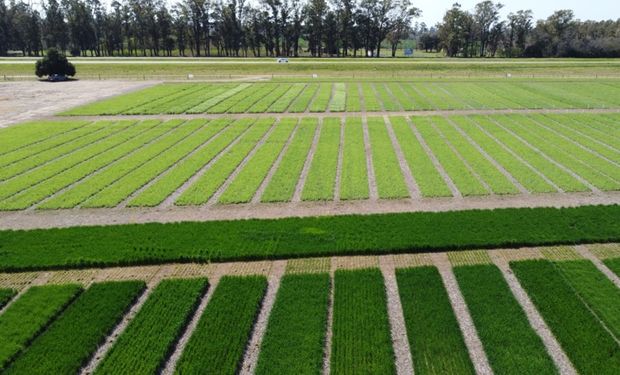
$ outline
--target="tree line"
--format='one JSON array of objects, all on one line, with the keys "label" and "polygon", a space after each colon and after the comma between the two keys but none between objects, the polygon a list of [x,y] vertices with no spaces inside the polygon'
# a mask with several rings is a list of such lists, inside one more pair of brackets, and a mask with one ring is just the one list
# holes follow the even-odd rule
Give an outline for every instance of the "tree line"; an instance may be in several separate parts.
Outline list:
[{"label": "tree line", "polygon": [[492,1],[482,1],[470,12],[455,4],[446,13],[441,23],[431,27],[413,21],[422,13],[408,0],[329,0],[261,0],[251,4],[244,0],[182,0],[169,6],[165,0],[114,0],[108,8],[98,0],[44,0],[40,7],[34,7],[21,0],[0,0],[0,55],[5,56],[12,51],[20,51],[29,56],[39,56],[44,49],[54,47],[76,56],[298,56],[380,56],[383,48],[388,48],[394,57],[404,40],[415,40],[418,48],[428,51],[443,51],[447,56],[478,57],[620,57],[620,21],[578,21],[570,10],[559,10],[546,19],[535,22],[531,10],[522,10],[509,14],[505,21],[499,16],[503,5]]}]

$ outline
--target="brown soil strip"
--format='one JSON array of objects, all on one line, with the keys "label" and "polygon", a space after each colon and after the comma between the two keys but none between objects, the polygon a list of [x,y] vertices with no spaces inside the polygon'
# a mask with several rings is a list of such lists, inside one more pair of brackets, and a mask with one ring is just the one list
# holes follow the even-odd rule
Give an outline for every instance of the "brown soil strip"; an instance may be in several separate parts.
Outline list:
[{"label": "brown soil strip", "polygon": [[446,137],[442,131],[435,124],[431,122],[431,125],[435,131],[439,134],[440,138],[445,142],[448,147],[454,154],[465,166],[469,171],[483,186],[487,192],[491,195],[495,195],[493,191],[486,181],[480,176],[470,164]]},{"label": "brown soil strip", "polygon": [[601,191],[589,182],[562,164],[556,161],[555,160],[521,137],[520,136],[496,121],[492,118],[490,118],[496,125],[504,130],[520,141],[528,147],[540,155],[548,161],[567,173],[587,187],[587,188],[596,193],[600,193]]},{"label": "brown soil strip", "polygon": [[453,197],[459,199],[464,198],[460,192],[451,178],[445,170],[442,165],[432,151],[422,136],[415,125],[408,116],[406,119],[414,135],[424,150],[436,169],[442,177],[445,182],[449,188]]},{"label": "brown soil strip", "polygon": [[461,292],[452,269],[449,259],[445,253],[430,254],[434,263],[440,273],[451,304],[455,314],[471,359],[477,374],[481,375],[494,374],[491,368],[478,335],[469,311]]},{"label": "brown soil strip", "polygon": [[322,375],[329,375],[331,371],[331,356],[332,350],[333,328],[333,319],[334,297],[334,285],[335,263],[334,258],[332,258],[330,268],[330,292],[328,304],[328,312],[326,328],[326,333],[324,345],[324,349]]},{"label": "brown soil strip", "polygon": [[106,338],[105,342],[101,345],[99,347],[88,363],[80,370],[80,374],[84,375],[93,374],[97,367],[105,357],[117,340],[119,336],[123,333],[129,324],[136,316],[143,306],[160,280],[166,276],[171,269],[169,265],[168,267],[162,267],[159,273],[154,278],[150,280],[145,291],[141,295],[121,321],[114,329],[110,335]]},{"label": "brown soil strip", "polygon": [[[32,211],[48,201],[72,189],[86,180],[99,174],[107,170],[114,164],[130,157],[136,154],[143,149],[157,142],[163,138],[171,134],[179,128],[177,127],[173,127],[157,137],[119,157],[118,159],[112,161],[89,174],[73,182],[67,186],[53,193],[49,196],[31,206],[31,207],[26,210]],[[77,166],[100,155],[100,153],[92,157],[84,160],[77,164]],[[118,145],[111,147],[114,148],[118,147],[131,140],[127,140]],[[183,139],[187,139],[186,135]],[[79,204],[75,207],[78,208]],[[40,183],[46,182],[44,181]]]},{"label": "brown soil strip", "polygon": [[495,265],[499,268],[511,291],[525,313],[528,320],[531,326],[541,339],[554,363],[561,374],[576,375],[577,373],[574,367],[538,311],[510,268],[508,262],[504,258],[494,251],[490,251],[489,254]]},{"label": "brown soil strip", "polygon": [[339,145],[338,160],[337,165],[336,176],[334,188],[334,202],[340,202],[342,172],[343,164],[344,153],[345,141],[346,143],[345,136],[345,119],[342,117],[340,125],[340,134]]},{"label": "brown soil strip", "polygon": [[161,372],[162,375],[172,375],[181,356],[191,337],[197,326],[199,321],[203,314],[222,276],[226,273],[228,264],[221,264],[216,270],[211,278],[209,278],[209,287],[206,294],[202,298],[192,318],[177,343],[176,347],[168,359]]},{"label": "brown soil strip", "polygon": [[[116,208],[123,209],[121,208],[126,208],[128,203],[147,189],[157,182],[192,156],[209,145],[215,140],[224,132],[228,129],[229,124],[220,130],[200,145],[195,148],[172,165],[158,175],[140,188],[135,191],[122,201]],[[205,126],[209,126],[208,124]]]},{"label": "brown soil strip", "polygon": [[204,207],[208,207],[216,204],[222,195],[225,191],[232,183],[247,164],[262,147],[266,142],[274,131],[278,125],[280,121],[276,120],[269,129],[258,142],[253,148],[244,158],[241,162],[235,169],[227,178],[225,182],[220,186],[207,203]]},{"label": "brown soil strip", "polygon": [[408,164],[401,147],[394,133],[392,125],[388,116],[384,116],[384,120],[386,128],[396,155],[407,186],[409,192],[409,196],[414,199],[421,199],[421,193],[419,187],[416,182],[412,174],[410,166]]},{"label": "brown soil strip", "polygon": [[319,119],[315,132],[312,143],[307,156],[300,176],[298,181],[292,198],[292,202],[301,202],[302,192],[312,164],[318,145],[322,127],[322,119]]},{"label": "brown soil strip", "polygon": [[369,198],[371,201],[375,201],[379,199],[378,187],[377,185],[374,166],[373,164],[372,151],[370,140],[369,133],[368,125],[366,116],[362,117],[363,133],[366,157],[366,165],[368,174],[369,192]]},{"label": "brown soil strip", "polygon": [[186,221],[203,221],[249,219],[270,219],[292,217],[332,216],[414,212],[439,212],[481,209],[553,207],[576,207],[584,205],[607,205],[620,204],[620,192],[597,193],[588,192],[557,194],[505,195],[457,198],[424,198],[417,200],[408,199],[396,200],[321,202],[240,204],[217,205],[206,208],[202,206],[190,206],[163,208],[127,208],[123,209],[107,208],[64,210],[6,211],[0,213],[0,229],[27,229],[98,225],[158,222],[163,223]]},{"label": "brown soil strip", "polygon": [[590,260],[597,268],[601,272],[611,281],[616,285],[616,287],[620,288],[620,278],[612,271],[597,257],[585,246],[581,245],[578,245],[574,247],[578,253],[586,259]]},{"label": "brown soil strip", "polygon": [[270,182],[273,176],[277,171],[293,140],[299,128],[301,120],[297,120],[297,124],[291,133],[285,144],[271,168],[252,198],[251,203],[256,204],[260,203],[261,198]]},{"label": "brown soil strip", "polygon": [[198,171],[190,178],[186,181],[174,192],[163,201],[158,207],[164,209],[167,208],[174,207],[174,203],[188,188],[199,180],[206,172],[214,164],[240,141],[245,135],[252,127],[253,126],[249,126],[242,132],[230,143],[213,158],[208,162]]},{"label": "brown soil strip", "polygon": [[320,118],[323,117],[344,117],[377,116],[389,115],[392,116],[414,116],[479,115],[522,114],[599,114],[620,113],[620,108],[615,109],[592,109],[588,110],[582,109],[496,109],[480,110],[476,109],[468,110],[434,110],[412,111],[378,111],[374,112],[368,111],[334,113],[318,112],[309,112],[309,111],[298,113],[254,113],[232,114],[169,114],[147,115],[111,115],[89,116],[49,116],[41,117],[40,120],[60,121],[77,120],[120,120],[127,119],[142,120],[155,119],[159,120],[180,119],[211,119],[228,118],[232,119],[255,118],[267,118],[312,117]]},{"label": "brown soil strip", "polygon": [[245,353],[242,365],[239,371],[240,375],[251,375],[255,372],[258,361],[262,340],[266,331],[270,314],[276,299],[282,276],[283,276],[286,269],[286,260],[274,262],[268,280],[268,286],[267,291],[263,300],[261,310],[255,323],[252,334]]},{"label": "brown soil strip", "polygon": [[479,145],[465,132],[455,123],[448,117],[446,115],[445,119],[475,148],[496,168],[514,185],[515,185],[522,195],[531,193],[518,181],[498,162],[493,158]]},{"label": "brown soil strip", "polygon": [[524,159],[518,154],[504,144],[477,122],[473,120],[476,126],[490,138],[507,152],[517,159],[525,165],[534,173],[541,177],[546,182],[560,193],[564,193],[564,190],[558,186],[545,175],[537,169]]},{"label": "brown soil strip", "polygon": [[414,372],[413,361],[411,355],[403,311],[400,299],[396,277],[394,261],[391,255],[379,257],[380,268],[384,278],[387,300],[388,316],[390,324],[393,349],[394,349],[396,370],[398,375],[413,374]]},{"label": "brown soil strip", "polygon": [[559,137],[572,144],[594,156],[602,159],[616,166],[616,167],[620,167],[620,164],[608,158],[572,139],[565,135],[558,132],[554,129],[547,126],[547,125],[540,123],[537,119],[529,118],[539,126],[546,129],[554,134]]}]

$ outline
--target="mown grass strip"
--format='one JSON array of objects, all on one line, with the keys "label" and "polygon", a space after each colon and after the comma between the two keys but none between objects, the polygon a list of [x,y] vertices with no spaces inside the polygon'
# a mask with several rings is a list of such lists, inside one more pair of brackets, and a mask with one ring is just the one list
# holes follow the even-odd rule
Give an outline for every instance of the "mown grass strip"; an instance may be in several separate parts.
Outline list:
[{"label": "mown grass strip", "polygon": [[266,278],[261,276],[237,277],[227,277],[221,279],[178,363],[175,373],[180,374],[206,373],[211,374],[233,374],[237,373],[241,364],[246,346],[249,340],[253,324],[259,312],[260,304],[266,290],[267,284]]},{"label": "mown grass strip", "polygon": [[343,200],[366,199],[369,197],[369,188],[363,127],[361,118],[354,118],[348,117],[345,122],[344,147],[343,153],[342,172],[340,188],[340,198]]},{"label": "mown grass strip", "polygon": [[95,284],[81,294],[47,330],[35,339],[32,343],[5,371],[9,374],[62,374],[77,373],[104,340],[107,335],[121,319],[124,314],[145,286],[144,282],[138,281],[129,281],[125,282],[110,282]]},{"label": "mown grass strip", "polygon": [[403,310],[414,367],[416,374],[474,374],[474,368],[469,356],[468,351],[438,270],[434,267],[418,267],[409,269],[397,269],[396,274],[400,298]]},{"label": "mown grass strip", "polygon": [[620,339],[620,290],[604,274],[600,272],[592,262],[585,260],[577,260],[573,261],[562,261],[554,263],[559,270],[564,275],[566,280],[597,316],[618,339]]},{"label": "mown grass strip", "polygon": [[128,207],[135,207],[142,206],[153,207],[162,203],[166,198],[177,190],[188,180],[220,153],[224,149],[246,130],[249,125],[246,120],[241,120],[229,125],[231,121],[226,119],[219,119],[211,122],[210,126],[219,128],[223,126],[227,126],[225,130],[214,139],[206,146],[202,148],[179,164],[127,203]]},{"label": "mown grass strip", "polygon": [[556,374],[557,371],[542,342],[530,325],[524,312],[512,294],[501,273],[497,267],[490,265],[473,265],[454,268],[454,272],[485,350],[492,368],[496,373],[507,374]]},{"label": "mown grass strip", "polygon": [[0,309],[2,309],[17,293],[14,289],[2,288],[0,290]]},{"label": "mown grass strip", "polygon": [[332,200],[334,196],[335,182],[336,178],[341,131],[340,128],[341,124],[339,118],[325,118],[321,126],[321,133],[319,138],[317,147],[302,193],[302,200],[312,201],[325,200]]},{"label": "mown grass strip", "polygon": [[176,261],[219,261],[316,256],[440,251],[491,248],[513,248],[562,244],[620,242],[620,205],[607,206],[584,206],[569,208],[516,208],[489,210],[470,210],[450,212],[430,212],[257,220],[136,224],[19,231],[0,231],[0,244],[2,251],[0,270],[7,271],[110,265],[160,263]]},{"label": "mown grass strip", "polygon": [[336,374],[365,373],[388,374],[395,373],[394,352],[393,352],[383,279],[381,272],[377,269],[355,271],[343,270],[336,271],[334,282],[334,307],[331,367],[331,373]]},{"label": "mown grass strip", "polygon": [[168,356],[174,348],[174,344],[182,333],[183,328],[191,318],[192,313],[198,304],[208,284],[206,279],[187,279],[181,280],[169,279],[161,282],[154,290],[133,320],[129,324],[107,355],[97,368],[94,374],[154,374],[161,370]]},{"label": "mown grass strip", "polygon": [[445,181],[416,137],[406,119],[402,117],[391,117],[390,121],[398,142],[414,178],[420,189],[423,197],[448,197],[452,196],[451,192]]},{"label": "mown grass strip", "polygon": [[290,201],[293,196],[315,134],[318,123],[318,120],[314,118],[302,118],[295,135],[282,160],[261,198],[261,202],[281,202]]},{"label": "mown grass strip", "polygon": [[68,285],[54,286],[34,286],[27,291],[0,316],[0,370],[4,369],[16,355],[26,348],[33,339],[44,330],[47,325],[70,303],[81,290],[79,285]]},{"label": "mown grass strip", "polygon": [[319,374],[322,369],[324,340],[326,335],[327,313],[329,298],[330,279],[328,274],[301,274],[284,276],[279,289],[275,305],[270,315],[267,330],[263,339],[256,374]]},{"label": "mown grass strip", "polygon": [[392,199],[405,198],[409,197],[409,192],[395,151],[390,138],[383,118],[377,117],[369,117],[367,121],[370,142],[372,150],[373,166],[374,166],[379,197],[385,199]]},{"label": "mown grass strip", "polygon": [[544,319],[551,329],[578,372],[585,374],[616,374],[620,372],[620,346],[604,328],[566,282],[563,276],[550,262],[543,260],[512,262],[510,266],[529,295]]},{"label": "mown grass strip", "polygon": [[194,205],[206,203],[239,165],[243,160],[252,150],[274,123],[274,119],[260,119],[242,137],[237,144],[218,160],[191,186],[183,193],[175,203],[177,205]]},{"label": "mown grass strip", "polygon": [[220,198],[218,203],[243,203],[250,202],[271,168],[290,136],[297,124],[298,119],[284,119],[276,125],[276,129],[272,132],[264,144],[248,162],[224,192]]}]

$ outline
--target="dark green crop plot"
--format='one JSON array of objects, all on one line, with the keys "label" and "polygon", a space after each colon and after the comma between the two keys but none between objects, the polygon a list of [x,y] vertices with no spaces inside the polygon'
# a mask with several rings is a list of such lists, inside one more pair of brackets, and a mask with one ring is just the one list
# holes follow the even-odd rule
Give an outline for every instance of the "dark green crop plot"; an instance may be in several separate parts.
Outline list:
[{"label": "dark green crop plot", "polygon": [[616,275],[620,276],[620,258],[611,258],[613,259],[608,259],[604,260],[604,264],[612,270]]},{"label": "dark green crop plot", "polygon": [[554,263],[565,277],[566,281],[572,286],[577,293],[597,316],[618,339],[620,339],[620,290],[602,273],[598,270],[594,264],[586,260],[578,260],[574,261],[565,261]]},{"label": "dark green crop plot", "polygon": [[31,288],[25,293],[0,316],[0,370],[7,366],[13,358],[27,346],[36,336],[42,332],[45,328],[74,298],[82,289],[77,285],[64,285],[62,286],[36,286]]},{"label": "dark green crop plot", "polygon": [[439,272],[435,267],[421,267],[396,271],[399,290],[415,372],[420,375],[435,374],[474,374],[474,368],[471,361],[459,327]]},{"label": "dark green crop plot", "polygon": [[275,305],[270,315],[268,327],[263,341],[256,373],[261,374],[319,374],[322,370],[324,339],[325,339],[330,282],[328,274],[319,274],[317,275],[288,275],[283,278],[277,297]]},{"label": "dark green crop plot", "polygon": [[15,295],[16,291],[12,289],[0,289],[0,309],[6,305]]},{"label": "dark green crop plot", "polygon": [[197,306],[208,284],[206,279],[195,279],[173,280],[163,280],[153,292],[97,369],[95,374],[154,374],[161,370],[176,341],[180,336],[185,325],[191,319],[191,315]]},{"label": "dark green crop plot", "polygon": [[195,374],[199,373],[212,374],[235,374],[239,369],[249,339],[253,324],[258,314],[262,299],[266,290],[267,282],[265,277],[259,276],[249,277],[225,277],[220,281],[178,363],[176,374]]},{"label": "dark green crop plot", "polygon": [[565,352],[578,371],[583,374],[620,374],[620,346],[604,328],[566,282],[563,276],[552,263],[542,260],[513,262],[511,266],[523,286],[560,343]]},{"label": "dark green crop plot", "polygon": [[87,362],[92,355],[129,308],[131,304],[145,287],[144,282],[134,281],[127,282],[110,282],[95,284],[79,296],[65,311],[60,317],[51,324],[47,330],[35,339],[32,343],[7,369],[6,374],[62,374],[77,373]]},{"label": "dark green crop plot", "polygon": [[493,265],[477,265],[475,266],[456,267],[454,271],[464,297],[493,370],[497,373],[506,374],[555,374],[557,371],[542,342],[530,325],[521,307],[513,296],[500,271]]},{"label": "dark green crop plot", "polygon": [[477,248],[495,248],[602,242],[620,242],[620,205],[608,206],[584,206],[572,208],[521,208],[443,212],[435,213],[425,212],[371,215],[202,222],[158,223],[20,231],[0,231],[0,271],[107,265],[161,263],[175,261],[212,261],[287,258],[315,256],[459,250]]},{"label": "dark green crop plot", "polygon": [[351,271],[339,270],[335,275],[333,332],[332,345],[331,370],[333,374],[354,374],[358,373],[377,374],[388,374],[395,373],[394,355],[392,346],[384,286],[382,275],[378,269],[368,269],[370,270]]}]

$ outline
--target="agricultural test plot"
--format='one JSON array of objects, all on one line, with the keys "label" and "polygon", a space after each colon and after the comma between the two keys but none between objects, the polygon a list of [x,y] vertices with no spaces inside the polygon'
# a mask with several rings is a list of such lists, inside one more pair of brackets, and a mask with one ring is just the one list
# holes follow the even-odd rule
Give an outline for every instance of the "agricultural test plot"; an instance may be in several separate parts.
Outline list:
[{"label": "agricultural test plot", "polygon": [[445,110],[541,109],[572,109],[619,108],[620,102],[616,99],[620,94],[620,88],[595,81],[589,82],[554,81],[544,82],[418,82],[377,82],[296,83],[282,82],[224,84],[168,83],[86,105],[62,113],[68,115],[157,114],[210,113],[214,114],[235,113],[340,112],[379,112]]},{"label": "agricultural test plot", "polygon": [[[0,368],[7,373],[27,373],[34,368],[42,372],[78,372],[90,363],[95,374],[128,372],[145,374],[165,370],[175,373],[198,373],[206,368],[216,373],[234,373],[251,362],[259,375],[277,372],[319,373],[328,366],[333,373],[346,373],[353,367],[383,374],[395,374],[405,348],[416,373],[437,374],[473,374],[483,355],[495,373],[559,373],[558,350],[567,356],[580,373],[618,373],[618,309],[620,305],[620,289],[590,261],[579,257],[571,247],[526,252],[524,256],[514,257],[515,250],[493,250],[495,256],[517,259],[509,264],[517,278],[507,278],[505,270],[494,266],[484,250],[469,254],[449,253],[457,289],[453,291],[432,261],[397,262],[396,279],[402,311],[403,336],[408,344],[392,340],[386,282],[378,266],[356,258],[332,260],[335,274],[316,273],[311,262],[296,262],[295,270],[278,279],[279,286],[256,357],[248,356],[247,348],[256,328],[258,314],[265,308],[264,297],[270,287],[263,275],[231,276],[232,268],[211,286],[205,278],[181,278],[173,272],[145,291],[143,281],[119,281],[80,286],[75,284],[34,286],[19,296],[0,316],[0,361]],[[524,310],[521,298],[514,294],[514,282],[521,286],[536,308],[536,312],[551,331],[559,349],[550,349],[539,325],[532,325]],[[464,314],[471,316],[473,326],[467,335],[474,334],[482,346],[477,350],[462,330]],[[461,294],[467,309],[455,308],[454,293]],[[128,323],[111,337],[116,323],[125,319]],[[99,343],[109,341],[108,347],[94,358]],[[597,245],[590,245],[585,250],[598,255]],[[354,270],[346,269],[355,264],[372,267]],[[23,319],[25,310],[37,312]],[[547,259],[530,260],[538,253]]]},{"label": "agricultural test plot", "polygon": [[[422,198],[461,196],[508,196],[565,192],[620,191],[620,137],[606,136],[620,118],[617,114],[536,114],[516,115],[497,115],[394,117],[369,117],[287,118],[166,120],[47,121],[1,130],[3,140],[8,146],[1,152],[0,189],[0,210],[136,207],[167,205],[231,204],[257,202],[291,202],[296,196],[305,201],[369,200],[373,190],[382,200],[411,199],[415,187]],[[44,129],[33,137],[31,129]]]}]

